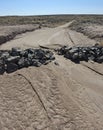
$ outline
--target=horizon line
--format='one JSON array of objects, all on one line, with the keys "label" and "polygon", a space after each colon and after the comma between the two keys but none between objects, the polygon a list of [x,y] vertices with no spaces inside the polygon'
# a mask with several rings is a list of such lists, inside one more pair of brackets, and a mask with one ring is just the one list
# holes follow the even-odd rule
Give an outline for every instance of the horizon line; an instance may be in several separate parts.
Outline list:
[{"label": "horizon line", "polygon": [[29,15],[31,14],[25,15],[19,15],[21,14],[17,15],[0,15],[0,17],[13,17],[26,16],[53,16],[66,15],[103,15],[102,13],[96,13],[98,14],[94,13],[83,13],[85,14],[80,13],[76,14],[70,14],[72,13],[68,14],[41,14]]}]

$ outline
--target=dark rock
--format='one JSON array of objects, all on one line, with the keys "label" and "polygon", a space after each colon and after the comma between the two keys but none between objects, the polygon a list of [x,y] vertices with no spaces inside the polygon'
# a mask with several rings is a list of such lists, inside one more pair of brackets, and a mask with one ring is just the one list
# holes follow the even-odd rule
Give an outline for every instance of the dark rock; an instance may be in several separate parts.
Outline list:
[{"label": "dark rock", "polygon": [[26,50],[24,50],[20,52],[20,56],[23,57],[27,58],[28,56],[28,51]]},{"label": "dark rock", "polygon": [[35,59],[34,61],[33,59],[33,64],[31,65],[38,67],[40,67],[42,64],[38,61],[40,60]]},{"label": "dark rock", "polygon": [[5,59],[10,57],[10,56],[9,52],[5,52],[1,54],[1,58]]},{"label": "dark rock", "polygon": [[43,58],[45,54],[45,52],[44,51],[40,49],[36,49],[34,53],[35,59],[43,59]]},{"label": "dark rock", "polygon": [[95,60],[95,58],[92,54],[89,58],[88,56],[88,60],[96,61]]},{"label": "dark rock", "polygon": [[12,56],[6,59],[6,63],[11,63],[9,62],[16,63],[19,61],[20,57],[21,56],[13,56],[15,57]]},{"label": "dark rock", "polygon": [[77,47],[73,47],[70,51],[69,49],[69,52],[71,55],[80,51],[79,50]]},{"label": "dark rock", "polygon": [[31,48],[25,50],[30,54],[34,54],[35,50]]},{"label": "dark rock", "polygon": [[102,55],[103,57],[103,47],[102,47],[98,45],[93,45],[95,46],[81,47],[77,47],[75,46],[71,48],[65,46],[61,48],[58,50],[58,54],[61,54],[65,56],[63,57],[70,59],[75,62],[84,61],[82,60],[86,61],[91,60],[96,62],[101,63],[103,62]]},{"label": "dark rock", "polygon": [[0,60],[0,74],[3,74],[5,71],[5,65],[4,60]]},{"label": "dark rock", "polygon": [[96,62],[101,63],[103,63],[103,56],[98,57],[96,58]]},{"label": "dark rock", "polygon": [[11,54],[12,56],[16,56],[20,55],[20,52],[23,51],[19,48],[15,47],[13,49],[12,47]]},{"label": "dark rock", "polygon": [[68,50],[65,55],[64,53],[64,57],[70,59],[73,57],[71,55]]},{"label": "dark rock", "polygon": [[53,53],[49,51],[47,51],[46,50],[45,55],[46,60],[54,60],[55,58]]},{"label": "dark rock", "polygon": [[17,70],[18,69],[18,65],[14,63],[8,63],[7,66],[6,72],[9,73],[11,73]]},{"label": "dark rock", "polygon": [[72,60],[75,60],[73,61],[78,60],[79,56],[78,53],[74,53],[72,56]]},{"label": "dark rock", "polygon": [[20,69],[24,67],[34,66],[39,67],[43,64],[44,65],[48,64],[50,62],[55,59],[53,52],[52,52],[48,50],[39,49],[35,49],[29,48],[31,49],[22,50],[19,48],[11,48],[13,49],[9,51],[7,50],[1,50],[0,53],[0,72],[3,73],[5,71],[7,71],[7,73],[10,73],[17,70],[18,69]]},{"label": "dark rock", "polygon": [[19,68],[23,68],[25,65],[25,58],[23,56],[20,60],[19,58],[18,65]]},{"label": "dark rock", "polygon": [[51,61],[52,60],[46,60],[44,64],[45,65],[49,64]]}]

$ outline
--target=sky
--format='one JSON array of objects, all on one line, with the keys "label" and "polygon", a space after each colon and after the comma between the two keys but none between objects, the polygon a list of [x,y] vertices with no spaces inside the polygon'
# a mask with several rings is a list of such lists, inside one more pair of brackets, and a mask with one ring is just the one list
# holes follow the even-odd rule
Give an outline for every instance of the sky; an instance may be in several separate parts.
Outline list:
[{"label": "sky", "polygon": [[103,0],[1,0],[0,3],[0,16],[11,15],[41,15],[58,14],[103,14]]}]

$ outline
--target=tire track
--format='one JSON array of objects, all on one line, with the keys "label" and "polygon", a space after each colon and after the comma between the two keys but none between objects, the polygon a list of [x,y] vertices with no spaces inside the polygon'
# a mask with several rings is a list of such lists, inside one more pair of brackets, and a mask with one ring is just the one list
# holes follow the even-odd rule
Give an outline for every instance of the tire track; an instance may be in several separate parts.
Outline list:
[{"label": "tire track", "polygon": [[[49,69],[47,67],[45,70],[45,67],[42,71],[40,68],[40,70],[31,71],[27,71],[29,72],[25,74],[27,74],[26,77],[29,77],[30,81],[28,81],[33,83],[30,83],[35,85],[32,85],[32,87],[35,87],[36,84],[37,89],[36,87],[37,91],[38,89],[37,93],[39,93],[40,98],[42,101],[45,107],[46,111],[46,112],[50,118],[50,122],[53,128],[53,130],[64,130],[68,128],[69,130],[69,127],[74,128],[76,128],[73,118],[72,118],[70,113],[65,107],[61,98],[61,94],[59,89],[58,86],[60,85],[58,80],[59,80],[56,74]],[[33,76],[34,74],[35,72],[35,76]],[[39,74],[38,72],[39,71]],[[24,74],[23,75],[24,77]]]},{"label": "tire track", "polygon": [[68,35],[70,40],[73,44],[74,45],[76,45],[71,36],[69,32],[69,29],[68,31]]},{"label": "tire track", "polygon": [[103,74],[99,72],[94,69],[83,63],[81,63],[81,65],[89,69],[90,70],[91,70],[97,74],[103,76]]},{"label": "tire track", "polygon": [[51,120],[51,119],[48,114],[47,110],[40,96],[37,91],[34,87],[31,82],[27,77],[22,74],[18,73],[20,74],[17,74],[17,75],[22,77],[29,83],[33,90],[36,94],[43,108],[44,109],[49,120]]}]

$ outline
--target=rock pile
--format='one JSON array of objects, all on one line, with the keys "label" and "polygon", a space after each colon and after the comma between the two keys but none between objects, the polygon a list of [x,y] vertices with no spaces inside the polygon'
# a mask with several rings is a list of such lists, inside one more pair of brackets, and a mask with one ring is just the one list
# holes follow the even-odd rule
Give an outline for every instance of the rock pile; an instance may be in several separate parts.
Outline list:
[{"label": "rock pile", "polygon": [[33,66],[40,67],[43,63],[44,65],[49,63],[50,62],[55,59],[55,58],[52,52],[48,50],[38,49],[33,49],[29,48],[31,49],[22,50],[19,48],[13,48],[10,50],[4,50],[6,51],[0,50],[0,74],[2,74],[6,71],[8,73],[10,73],[16,71],[18,69],[20,69],[24,67]]},{"label": "rock pile", "polygon": [[73,47],[64,46],[61,48],[57,50],[59,55],[65,55],[63,56],[71,60],[76,63],[79,63],[81,61],[86,61],[91,60],[95,62],[102,63],[103,63],[103,47],[98,45],[99,44],[97,44],[93,46],[83,47],[77,47],[73,46]]}]

